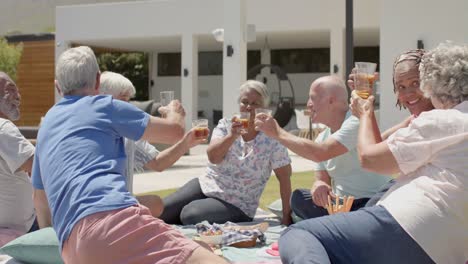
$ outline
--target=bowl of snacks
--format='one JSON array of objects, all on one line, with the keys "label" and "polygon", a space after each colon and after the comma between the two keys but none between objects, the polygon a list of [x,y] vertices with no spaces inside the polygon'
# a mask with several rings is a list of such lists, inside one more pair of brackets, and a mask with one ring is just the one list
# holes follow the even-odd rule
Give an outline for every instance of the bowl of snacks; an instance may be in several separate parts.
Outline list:
[{"label": "bowl of snacks", "polygon": [[206,230],[208,231],[201,232],[199,235],[202,241],[210,245],[220,245],[222,242],[223,232],[220,230]]}]

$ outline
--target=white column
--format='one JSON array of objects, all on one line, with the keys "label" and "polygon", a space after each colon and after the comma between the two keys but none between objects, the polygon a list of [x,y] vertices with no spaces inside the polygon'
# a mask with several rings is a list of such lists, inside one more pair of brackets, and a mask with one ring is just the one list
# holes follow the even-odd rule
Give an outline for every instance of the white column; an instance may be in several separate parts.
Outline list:
[{"label": "white column", "polygon": [[[70,48],[70,46],[69,42],[59,40],[56,36],[55,45],[55,65],[57,65],[57,62],[61,54],[65,51]],[[58,92],[54,84],[53,90],[54,88],[55,102],[56,103],[62,98]]]},{"label": "white column", "polygon": [[[239,93],[239,87],[246,80],[247,62],[247,49],[246,40],[244,39],[246,28],[246,4],[245,0],[224,0],[224,32],[223,55],[223,117],[229,117],[239,110],[237,100]],[[229,57],[228,50],[230,46],[233,52]]]},{"label": "white column", "polygon": [[[159,97],[159,92],[157,84],[158,70],[158,54],[155,50],[149,54],[148,58],[149,62],[149,78],[148,82],[149,92],[149,100],[153,100],[156,102],[160,100]],[[153,83],[153,85],[150,84]]]},{"label": "white column", "polygon": [[[345,29],[340,26],[336,26],[330,29],[330,74],[335,74],[344,80],[346,80],[345,51],[346,40],[345,37]],[[338,72],[334,73],[334,65],[338,65]]]},{"label": "white column", "polygon": [[190,34],[185,34],[182,36],[181,63],[181,100],[183,105],[186,112],[186,117],[185,122],[186,130],[190,129],[192,120],[197,118],[198,102],[198,44],[197,37]]}]

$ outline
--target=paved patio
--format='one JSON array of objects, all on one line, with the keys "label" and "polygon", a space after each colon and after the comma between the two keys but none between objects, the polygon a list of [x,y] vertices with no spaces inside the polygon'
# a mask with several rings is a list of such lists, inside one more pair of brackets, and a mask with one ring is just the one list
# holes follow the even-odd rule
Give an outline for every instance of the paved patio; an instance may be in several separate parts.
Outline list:
[{"label": "paved patio", "polygon": [[[176,188],[180,187],[190,180],[200,176],[205,173],[206,164],[208,163],[206,152],[207,145],[200,145],[192,148],[190,155],[184,156],[171,167],[163,172],[154,172],[150,171],[134,175],[134,192],[137,194],[146,192]],[[292,166],[293,172],[312,171],[313,162],[298,156],[290,151],[290,155],[292,162]]]}]

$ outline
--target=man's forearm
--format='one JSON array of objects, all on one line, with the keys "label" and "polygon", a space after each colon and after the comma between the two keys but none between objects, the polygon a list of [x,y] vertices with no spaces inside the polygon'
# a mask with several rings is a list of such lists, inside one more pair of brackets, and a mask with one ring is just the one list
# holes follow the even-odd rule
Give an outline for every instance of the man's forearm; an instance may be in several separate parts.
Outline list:
[{"label": "man's forearm", "polygon": [[174,112],[170,112],[167,116],[166,119],[181,126],[183,128],[185,128],[185,117],[182,115],[178,113]]},{"label": "man's forearm", "polygon": [[168,168],[174,164],[177,160],[189,150],[189,147],[186,142],[182,139],[175,144],[168,148],[162,151],[152,160],[145,165],[147,167],[153,170],[160,172]]},{"label": "man's forearm", "polygon": [[321,144],[318,144],[308,139],[301,138],[293,135],[281,129],[277,140],[283,145],[298,155],[307,159],[317,162],[323,161],[323,160],[320,154],[324,150]]},{"label": "man's forearm", "polygon": [[151,116],[147,126],[141,139],[145,140],[151,143],[155,143],[174,144],[182,138],[184,137],[185,132],[183,122],[182,125],[179,121],[175,121],[171,119],[165,119]]}]

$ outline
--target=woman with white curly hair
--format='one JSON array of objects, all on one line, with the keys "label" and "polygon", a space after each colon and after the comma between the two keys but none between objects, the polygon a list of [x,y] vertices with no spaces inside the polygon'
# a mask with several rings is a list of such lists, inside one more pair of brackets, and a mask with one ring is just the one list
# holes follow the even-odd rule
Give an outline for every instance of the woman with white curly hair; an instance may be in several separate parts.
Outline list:
[{"label": "woman with white curly hair", "polygon": [[376,125],[371,117],[374,110],[372,96],[365,100],[353,94],[352,105],[353,113],[360,117],[360,128],[358,138],[358,151],[362,166],[368,170],[385,174],[399,174],[396,183],[375,206],[369,207],[350,213],[340,214],[304,221],[290,227],[280,238],[280,252],[283,263],[433,263],[462,264],[468,262],[468,164],[466,160],[468,153],[468,45],[457,45],[447,42],[430,51],[424,55],[420,66],[421,88],[430,99],[436,109],[422,113],[411,122],[409,126],[398,130],[385,141],[379,143],[375,141],[377,131],[371,128]]}]

